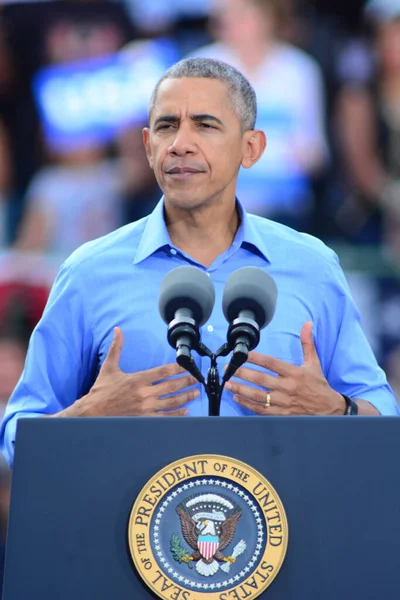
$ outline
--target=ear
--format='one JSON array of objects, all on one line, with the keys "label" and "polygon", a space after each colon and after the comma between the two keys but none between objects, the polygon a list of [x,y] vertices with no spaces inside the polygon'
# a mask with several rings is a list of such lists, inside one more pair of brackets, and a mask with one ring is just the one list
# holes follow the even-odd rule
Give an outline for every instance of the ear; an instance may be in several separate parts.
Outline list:
[{"label": "ear", "polygon": [[142,129],[143,141],[145,147],[146,153],[150,167],[153,169],[153,161],[150,142],[150,128],[146,127]]},{"label": "ear", "polygon": [[266,137],[265,133],[261,130],[253,130],[245,132],[243,137],[244,149],[244,154],[242,160],[242,166],[247,169],[253,166],[261,157],[266,147],[267,143]]}]

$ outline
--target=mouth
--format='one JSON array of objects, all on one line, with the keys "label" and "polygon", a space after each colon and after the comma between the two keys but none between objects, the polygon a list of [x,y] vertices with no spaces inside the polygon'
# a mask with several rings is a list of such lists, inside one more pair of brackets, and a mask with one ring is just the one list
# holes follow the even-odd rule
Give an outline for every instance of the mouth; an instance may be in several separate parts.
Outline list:
[{"label": "mouth", "polygon": [[176,180],[184,180],[192,177],[196,175],[204,174],[204,171],[197,169],[189,167],[174,167],[166,171],[166,175]]}]

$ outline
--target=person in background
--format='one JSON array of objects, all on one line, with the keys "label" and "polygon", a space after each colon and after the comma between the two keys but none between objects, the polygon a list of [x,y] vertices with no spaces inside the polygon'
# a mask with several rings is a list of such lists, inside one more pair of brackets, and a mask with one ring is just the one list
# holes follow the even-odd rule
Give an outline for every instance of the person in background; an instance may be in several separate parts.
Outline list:
[{"label": "person in background", "polygon": [[349,193],[346,202],[339,213],[338,220],[353,242],[385,243],[393,258],[400,254],[400,49],[400,0],[371,0],[366,7],[366,14],[373,25],[373,46],[375,57],[375,71],[369,79],[363,81],[351,76],[343,82],[337,101],[337,131]]},{"label": "person in background", "polygon": [[11,160],[8,136],[6,130],[2,121],[0,119],[0,248],[3,248],[7,242],[7,210],[8,198],[10,191],[12,176],[11,170],[12,172]]},{"label": "person in background", "polygon": [[112,160],[107,159],[105,146],[92,143],[71,150],[57,153],[55,162],[46,166],[35,175],[27,191],[24,214],[14,248],[17,252],[36,252],[58,254],[62,259],[82,244],[112,231],[122,225],[121,193],[123,189],[118,165]]},{"label": "person in background", "polygon": [[258,96],[258,111],[257,126],[267,132],[268,152],[251,171],[241,173],[238,180],[238,194],[243,200],[246,209],[253,213],[273,219],[298,229],[308,230],[313,206],[312,179],[325,165],[328,155],[324,124],[324,97],[321,73],[315,60],[301,50],[286,42],[283,37],[283,32],[290,21],[291,8],[289,0],[215,0],[211,10],[212,29],[217,42],[198,49],[191,56],[218,59],[230,64],[244,74],[252,84]]},{"label": "person in background", "polygon": [[26,354],[27,345],[18,337],[9,335],[0,337],[0,421],[2,420],[7,402],[19,379],[23,370]]},{"label": "person in background", "polygon": [[83,243],[107,234],[124,224],[146,216],[153,210],[160,197],[160,190],[148,163],[142,141],[141,126],[125,127],[115,134],[114,157],[109,159],[106,154],[106,147],[98,143],[94,143],[55,154],[56,159],[55,164],[49,164],[36,174],[27,191],[26,209],[15,245],[14,250],[20,253],[36,252],[53,254],[63,259]]},{"label": "person in background", "polygon": [[122,197],[122,220],[124,224],[133,222],[146,216],[154,209],[160,198],[161,192],[147,159],[142,139],[142,128],[146,125],[143,123],[139,125],[123,128],[116,136],[115,147],[117,156],[120,162],[122,175],[125,179],[125,187]]},{"label": "person in background", "polygon": [[27,288],[12,289],[0,285],[0,421],[2,420],[7,403],[23,371],[29,339],[34,328],[41,315],[32,312],[34,298]]},{"label": "person in background", "polygon": [[9,138],[14,169],[12,194],[10,196],[8,222],[8,242],[14,242],[24,212],[27,187],[35,175],[44,165],[48,157],[44,146],[40,118],[35,92],[34,79],[40,70],[49,66],[60,67],[75,61],[94,59],[117,52],[135,37],[136,33],[121,2],[88,2],[83,0],[60,2],[1,2],[0,27],[0,110]]}]

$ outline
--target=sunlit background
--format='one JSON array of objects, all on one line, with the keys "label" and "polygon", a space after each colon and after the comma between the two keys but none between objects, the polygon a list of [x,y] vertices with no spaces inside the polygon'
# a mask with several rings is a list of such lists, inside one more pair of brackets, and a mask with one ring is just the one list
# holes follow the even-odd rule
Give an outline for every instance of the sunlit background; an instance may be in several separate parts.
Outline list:
[{"label": "sunlit background", "polygon": [[[65,257],[81,244],[150,213],[161,194],[147,163],[141,140],[141,129],[146,123],[147,102],[156,81],[172,63],[187,55],[219,58],[239,68],[255,86],[259,105],[258,126],[266,131],[269,144],[264,158],[252,169],[240,174],[237,193],[248,210],[320,237],[338,252],[362,316],[364,328],[376,355],[400,399],[400,0],[224,0],[61,0],[22,2],[0,0],[0,407],[1,413],[21,372],[30,333],[40,317],[56,272]],[[0,463],[0,566],[3,560],[8,504],[9,472],[4,462]]]}]

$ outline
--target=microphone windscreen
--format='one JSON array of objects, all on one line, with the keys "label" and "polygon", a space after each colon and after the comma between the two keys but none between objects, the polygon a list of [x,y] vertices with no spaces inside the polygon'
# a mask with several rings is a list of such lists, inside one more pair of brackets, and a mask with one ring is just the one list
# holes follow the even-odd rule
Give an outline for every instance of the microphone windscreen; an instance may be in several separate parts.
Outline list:
[{"label": "microphone windscreen", "polygon": [[277,298],[277,287],[273,278],[264,269],[249,266],[240,268],[231,274],[227,281],[223,296],[223,311],[226,319],[230,323],[237,318],[241,310],[250,309],[255,313],[255,319],[261,329],[268,325],[274,316]]},{"label": "microphone windscreen", "polygon": [[167,325],[175,318],[175,312],[180,309],[186,308],[191,310],[196,324],[200,327],[206,323],[210,317],[212,312],[215,300],[215,291],[214,286],[209,276],[202,270],[193,266],[182,266],[171,270],[164,278],[161,284],[159,299],[159,311],[162,318]]}]

